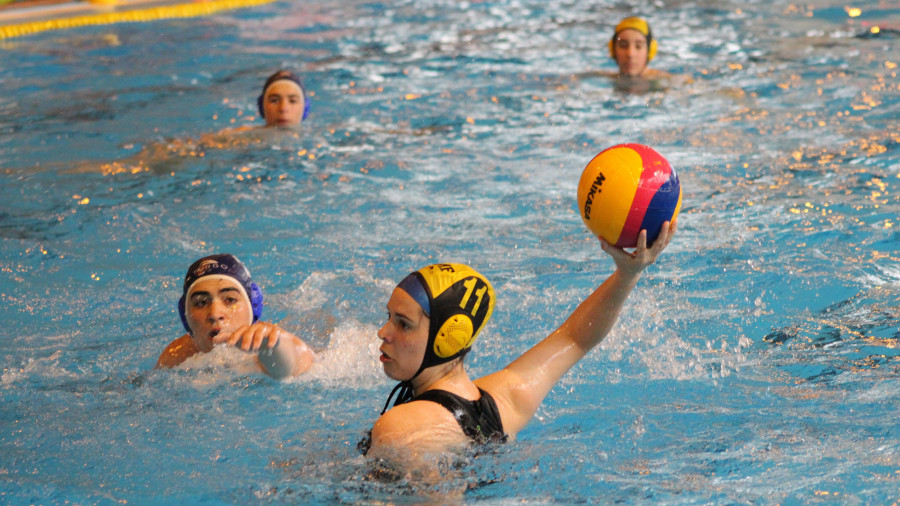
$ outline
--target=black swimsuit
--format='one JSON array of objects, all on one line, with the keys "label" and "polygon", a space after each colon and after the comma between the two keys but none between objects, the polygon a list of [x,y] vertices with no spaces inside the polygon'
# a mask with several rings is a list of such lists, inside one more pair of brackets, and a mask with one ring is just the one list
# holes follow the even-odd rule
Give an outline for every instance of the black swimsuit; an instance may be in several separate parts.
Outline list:
[{"label": "black swimsuit", "polygon": [[[509,436],[503,431],[502,422],[495,402],[490,394],[479,388],[481,396],[478,400],[473,401],[465,399],[455,394],[442,390],[429,390],[407,401],[431,401],[439,404],[452,413],[467,437],[477,444],[498,443],[505,443]],[[359,450],[365,455],[368,451],[371,444],[371,430],[358,445]]]},{"label": "black swimsuit", "polygon": [[478,400],[473,401],[465,399],[455,394],[442,390],[429,390],[412,399],[418,401],[429,401],[437,403],[444,407],[453,414],[465,434],[475,443],[482,444],[492,442],[505,443],[508,437],[504,432],[498,409],[494,400],[490,394],[479,388],[481,396]]}]

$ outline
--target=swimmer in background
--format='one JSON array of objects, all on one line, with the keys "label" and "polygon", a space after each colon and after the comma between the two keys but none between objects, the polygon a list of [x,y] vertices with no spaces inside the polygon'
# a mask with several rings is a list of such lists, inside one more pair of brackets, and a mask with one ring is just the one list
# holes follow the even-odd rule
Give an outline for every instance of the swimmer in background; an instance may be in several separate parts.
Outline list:
[{"label": "swimmer in background", "polygon": [[[377,335],[382,340],[380,360],[387,376],[400,382],[392,392],[368,436],[358,444],[360,451],[388,469],[427,483],[441,482],[446,473],[442,460],[474,444],[513,440],[534,415],[545,397],[562,376],[603,339],[614,325],[625,301],[637,283],[644,269],[655,262],[676,231],[676,223],[665,222],[652,246],[648,247],[646,229],[640,233],[636,249],[632,253],[615,247],[600,238],[601,248],[613,258],[616,269],[595,291],[582,302],[559,328],[500,371],[471,381],[463,366],[463,358],[492,313],[495,301],[493,289],[486,278],[469,267],[461,264],[436,264],[411,273],[394,288],[387,305],[388,319]],[[392,408],[387,407],[398,390],[399,394]]]},{"label": "swimmer in background", "polygon": [[210,352],[216,345],[225,344],[256,355],[256,363],[262,371],[275,379],[296,376],[308,370],[315,360],[315,353],[299,338],[275,324],[260,321],[264,303],[262,291],[251,280],[249,271],[237,258],[229,254],[218,254],[201,258],[191,265],[184,279],[182,296],[178,303],[178,310],[183,324],[188,333],[172,341],[164,350],[157,361],[156,368],[173,368],[196,354]]},{"label": "swimmer in background", "polygon": [[618,71],[614,73],[601,71],[584,73],[574,76],[579,78],[601,76],[613,78],[616,91],[639,94],[656,91],[663,91],[668,85],[691,82],[689,78],[675,76],[665,71],[650,68],[649,64],[657,54],[658,44],[647,21],[639,17],[626,17],[616,26],[608,44],[608,53],[618,66]]},{"label": "swimmer in background", "polygon": [[270,138],[273,131],[280,132],[290,137],[300,138],[297,134],[304,120],[308,118],[310,111],[310,102],[308,94],[300,78],[289,70],[279,70],[268,77],[264,84],[261,92],[256,101],[257,109],[265,124],[255,126],[247,125],[226,129],[215,134],[203,136],[200,141],[209,145],[226,144],[236,138],[263,139]]},{"label": "swimmer in background", "polygon": [[615,86],[617,90],[632,93],[643,93],[663,90],[668,82],[674,77],[668,72],[650,68],[649,64],[657,54],[658,44],[647,21],[638,17],[626,17],[615,28],[614,32],[608,44],[610,56],[614,59],[619,69],[616,77]]},{"label": "swimmer in background", "polygon": [[284,70],[280,70],[269,77],[264,85],[263,90],[257,101],[258,109],[262,117],[266,122],[267,127],[275,126],[293,128],[298,126],[308,117],[310,110],[310,102],[301,80],[291,72]]},{"label": "swimmer in background", "polygon": [[[202,135],[197,139],[190,138],[148,143],[139,152],[122,159],[100,165],[100,171],[107,173],[134,172],[138,170],[148,170],[160,173],[168,173],[180,168],[181,163],[190,163],[193,158],[205,156],[205,151],[213,149],[228,149],[285,142],[289,145],[301,140],[300,127],[310,114],[310,99],[301,79],[289,70],[279,70],[268,77],[256,102],[260,116],[266,123],[262,125],[244,125]],[[73,172],[84,172],[96,170],[98,164],[91,162],[75,168]]]},{"label": "swimmer in background", "polygon": [[[309,115],[310,109],[310,100],[301,79],[293,73],[287,70],[279,70],[268,77],[263,86],[262,92],[257,99],[257,108],[261,118],[265,121],[265,125],[257,128],[268,128],[275,127],[291,129],[297,129]],[[240,127],[233,130],[241,131],[250,129],[255,127]]]},{"label": "swimmer in background", "polygon": [[653,37],[649,24],[643,19],[638,17],[629,17],[624,19],[615,27],[615,31],[608,44],[610,56],[614,59],[619,69],[618,78],[652,78],[667,74],[661,71],[649,68],[649,63],[656,56],[658,44]]}]

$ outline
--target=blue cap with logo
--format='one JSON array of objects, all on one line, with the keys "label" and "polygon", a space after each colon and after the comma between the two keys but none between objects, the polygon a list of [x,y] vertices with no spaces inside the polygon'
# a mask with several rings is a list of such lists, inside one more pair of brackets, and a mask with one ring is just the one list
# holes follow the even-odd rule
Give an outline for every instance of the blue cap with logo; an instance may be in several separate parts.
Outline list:
[{"label": "blue cap with logo", "polygon": [[251,280],[250,272],[244,264],[233,255],[229,254],[215,254],[198,259],[189,268],[184,279],[182,295],[178,302],[178,311],[182,322],[188,333],[192,333],[186,318],[186,300],[193,285],[202,278],[209,276],[226,276],[234,279],[243,290],[252,308],[252,323],[258,321],[262,316],[264,301],[262,290]]}]

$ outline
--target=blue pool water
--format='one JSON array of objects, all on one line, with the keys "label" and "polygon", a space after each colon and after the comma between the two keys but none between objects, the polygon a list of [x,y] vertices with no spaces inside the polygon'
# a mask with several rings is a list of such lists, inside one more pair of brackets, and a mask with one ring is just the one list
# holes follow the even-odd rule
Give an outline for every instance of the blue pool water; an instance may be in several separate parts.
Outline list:
[{"label": "blue pool water", "polygon": [[[446,484],[468,503],[807,503],[888,504],[900,500],[900,127],[900,8],[893,2],[867,0],[846,8],[843,2],[659,2],[567,1],[433,2],[279,2],[202,18],[80,28],[0,41],[0,322],[0,504],[253,504],[417,502],[407,483],[370,482],[355,443],[374,420],[392,385],[380,372],[376,334],[390,289],[406,272],[435,261],[468,262],[493,280],[500,301],[467,362],[473,377],[497,370],[551,331],[614,268],[575,210],[575,184],[589,158],[610,145],[631,141],[654,146],[677,168],[685,193],[678,233],[659,263],[647,271],[611,335],[560,382],[516,442],[473,461]],[[240,353],[214,352],[173,371],[152,370],[160,350],[182,331],[175,309],[185,268],[196,257],[225,250],[243,258],[267,293],[266,318],[283,323],[320,351],[320,361],[308,375],[282,383],[246,370]],[[661,48],[653,66],[693,79],[688,85],[641,95],[618,93],[609,80],[588,72],[613,69],[605,48],[611,24],[631,12],[649,16]],[[221,140],[210,134],[251,121],[261,80],[283,65],[301,71],[313,95],[312,114],[301,135]]]}]

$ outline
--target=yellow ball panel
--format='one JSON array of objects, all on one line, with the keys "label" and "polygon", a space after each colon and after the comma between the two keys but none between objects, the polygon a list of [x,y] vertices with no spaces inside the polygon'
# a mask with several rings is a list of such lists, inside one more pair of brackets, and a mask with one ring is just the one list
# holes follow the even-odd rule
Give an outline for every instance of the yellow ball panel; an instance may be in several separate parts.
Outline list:
[{"label": "yellow ball panel", "polygon": [[628,147],[619,147],[603,151],[591,160],[583,172],[578,186],[577,197],[580,212],[585,223],[589,230],[613,244],[617,241],[631,209],[632,202],[643,170],[643,162],[640,154]]}]

